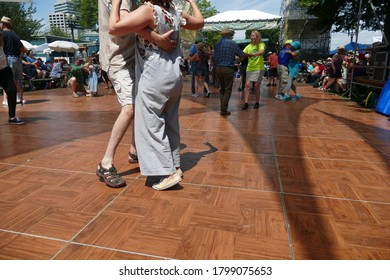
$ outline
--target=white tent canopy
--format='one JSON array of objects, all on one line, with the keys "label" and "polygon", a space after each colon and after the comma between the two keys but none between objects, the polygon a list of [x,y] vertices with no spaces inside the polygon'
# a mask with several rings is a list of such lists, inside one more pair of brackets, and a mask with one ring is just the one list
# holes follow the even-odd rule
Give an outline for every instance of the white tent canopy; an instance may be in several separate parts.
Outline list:
[{"label": "white tent canopy", "polygon": [[38,46],[33,45],[30,43],[24,40],[21,40],[22,43],[24,47],[28,50],[33,50]]},{"label": "white tent canopy", "polygon": [[203,31],[219,31],[224,28],[228,28],[232,30],[254,30],[269,29],[273,29],[278,27],[278,23],[281,18],[281,16],[271,14],[263,12],[256,10],[233,10],[231,11],[227,11],[205,19],[205,23]]}]

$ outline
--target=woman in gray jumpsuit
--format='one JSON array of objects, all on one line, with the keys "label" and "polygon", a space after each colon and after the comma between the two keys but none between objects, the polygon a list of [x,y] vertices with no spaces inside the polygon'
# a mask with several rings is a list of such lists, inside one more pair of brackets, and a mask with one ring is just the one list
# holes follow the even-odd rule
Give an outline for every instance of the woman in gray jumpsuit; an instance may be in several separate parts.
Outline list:
[{"label": "woman in gray jumpsuit", "polygon": [[[181,56],[180,43],[173,52],[167,53],[154,44],[138,36],[136,62],[137,91],[135,111],[135,139],[140,167],[142,176],[162,176],[161,182],[152,185],[155,190],[162,190],[172,187],[181,181],[180,158],[180,136],[178,114],[183,83],[180,67]],[[187,0],[190,4],[193,11],[193,17],[175,8],[170,0],[155,0],[146,2],[137,9],[121,19],[119,13],[119,0],[114,0],[109,24],[110,34],[119,35],[149,27],[159,34],[163,34],[172,29],[171,39],[180,42],[180,27],[195,30],[203,27],[203,18],[194,0]]]}]

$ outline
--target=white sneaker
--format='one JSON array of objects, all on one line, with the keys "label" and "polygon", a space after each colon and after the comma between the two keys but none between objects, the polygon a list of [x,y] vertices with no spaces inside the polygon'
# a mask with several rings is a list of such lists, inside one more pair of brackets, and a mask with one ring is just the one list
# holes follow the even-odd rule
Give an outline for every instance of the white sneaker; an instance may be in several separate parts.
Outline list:
[{"label": "white sneaker", "polygon": [[176,170],[176,174],[177,174],[181,177],[185,176],[184,175],[184,172],[180,169],[182,168],[180,168]]},{"label": "white sneaker", "polygon": [[3,101],[2,104],[4,106],[8,106],[8,102],[7,101]]},{"label": "white sneaker", "polygon": [[159,183],[155,183],[152,187],[156,190],[164,190],[174,186],[179,183],[181,182],[181,176],[177,173],[174,174],[168,177],[163,178]]}]

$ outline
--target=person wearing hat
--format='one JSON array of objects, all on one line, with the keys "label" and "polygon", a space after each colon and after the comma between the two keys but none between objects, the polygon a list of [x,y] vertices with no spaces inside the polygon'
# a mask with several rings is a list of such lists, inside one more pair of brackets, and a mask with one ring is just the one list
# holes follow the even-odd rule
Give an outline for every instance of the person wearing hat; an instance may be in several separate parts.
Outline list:
[{"label": "person wearing hat", "polygon": [[331,86],[335,83],[337,79],[341,79],[342,77],[342,64],[344,60],[345,53],[346,51],[344,46],[339,46],[336,52],[331,59],[331,66],[328,71],[327,74],[329,78],[328,79],[326,85],[324,85],[321,89],[326,92],[329,91],[330,86]]},{"label": "person wearing hat", "polygon": [[13,74],[12,70],[8,65],[7,58],[4,52],[3,45],[4,47],[3,38],[3,33],[0,29],[0,85],[3,89],[3,95],[5,90],[7,93],[7,98],[8,112],[9,118],[8,120],[9,124],[13,124],[20,125],[25,123],[23,121],[16,117],[16,93],[17,93],[15,85],[13,81]]},{"label": "person wearing hat", "polygon": [[[188,59],[189,59],[191,68],[191,76],[192,74],[191,81],[191,89],[192,97],[197,97],[200,95],[197,93],[196,82],[195,83],[198,70],[200,59],[198,53],[198,49],[197,47],[201,42],[203,45],[204,41],[202,38],[197,38],[199,39],[196,39],[194,44],[190,47]],[[209,82],[209,77],[208,73],[205,77],[205,81],[208,86]],[[210,92],[205,87],[202,92],[207,95]]]},{"label": "person wearing hat", "polygon": [[245,54],[238,45],[231,39],[232,35],[232,31],[228,28],[225,28],[220,31],[222,37],[220,41],[215,45],[214,60],[214,64],[216,67],[216,75],[219,82],[220,88],[220,114],[223,116],[227,116],[231,114],[231,113],[228,109],[230,99],[234,80],[234,70],[236,59],[236,55],[242,59],[249,56]]},{"label": "person wearing hat", "polygon": [[[21,86],[21,82],[23,79],[23,65],[22,61],[21,54],[27,51],[23,45],[19,37],[15,32],[11,31],[12,22],[9,17],[3,16],[0,21],[1,23],[1,29],[3,30],[3,34],[4,52],[7,58],[8,65],[12,68],[14,82],[17,90],[17,99],[21,104],[25,104],[26,102],[23,98],[23,87]],[[6,100],[4,100],[2,105],[6,105]]]},{"label": "person wearing hat", "polygon": [[[289,60],[288,66],[289,80],[288,85],[288,89],[293,91],[295,95],[292,99],[294,101],[301,97],[301,95],[297,93],[296,87],[294,83],[294,80],[296,80],[298,76],[299,72],[300,51],[301,47],[301,43],[298,41],[294,41],[290,43],[291,47],[291,50],[290,48],[291,53],[291,57]],[[288,96],[288,91],[287,94]]]},{"label": "person wearing hat", "polygon": [[291,51],[290,51],[292,40],[286,40],[283,45],[283,49],[279,51],[278,58],[278,65],[277,70],[279,75],[278,92],[275,96],[275,98],[280,100],[284,100],[286,96],[284,95],[287,93],[288,89],[288,66],[289,60],[291,57]]}]

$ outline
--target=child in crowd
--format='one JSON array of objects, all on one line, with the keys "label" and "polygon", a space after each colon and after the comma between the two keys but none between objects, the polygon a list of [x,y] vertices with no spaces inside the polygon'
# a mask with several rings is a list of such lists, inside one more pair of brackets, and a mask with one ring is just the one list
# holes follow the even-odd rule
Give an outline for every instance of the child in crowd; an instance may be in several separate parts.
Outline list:
[{"label": "child in crowd", "polygon": [[87,60],[87,62],[84,67],[85,67],[85,69],[88,73],[88,91],[86,95],[88,97],[98,96],[97,95],[97,90],[98,78],[97,74],[98,66],[95,64],[94,63],[93,57],[89,57]]}]

